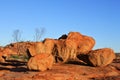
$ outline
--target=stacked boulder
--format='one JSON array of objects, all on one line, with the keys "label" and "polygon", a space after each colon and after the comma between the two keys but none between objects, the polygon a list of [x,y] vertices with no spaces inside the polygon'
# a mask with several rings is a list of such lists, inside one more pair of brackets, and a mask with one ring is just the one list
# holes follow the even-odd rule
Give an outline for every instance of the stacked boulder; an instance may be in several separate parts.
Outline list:
[{"label": "stacked boulder", "polygon": [[67,36],[66,34],[66,38],[63,36],[59,38],[59,41],[58,39],[55,45],[57,45],[53,48],[56,48],[54,50],[56,51],[52,52],[59,57],[57,58],[63,62],[66,62],[70,60],[78,60],[77,57],[77,55],[82,54],[86,54],[93,48],[95,44],[95,40],[91,37],[83,35],[78,32],[70,32]]},{"label": "stacked boulder", "polygon": [[42,42],[34,42],[36,43],[32,46],[28,48],[29,54],[31,57],[28,62],[27,64],[28,68],[28,69],[33,70],[46,71],[44,70],[51,69],[54,62],[54,58],[52,54],[52,50],[54,46],[54,40],[52,39],[46,39]]},{"label": "stacked boulder", "polygon": [[47,38],[43,41],[39,42],[22,42],[9,45],[5,47],[0,47],[0,62],[5,62],[5,58],[9,57],[11,55],[18,54],[18,53],[26,55],[30,57],[29,61],[28,61],[27,65],[30,70],[36,70],[43,71],[49,69],[51,69],[53,64],[56,63],[65,63],[71,61],[75,61],[94,66],[106,66],[110,64],[115,58],[115,54],[113,50],[109,48],[103,48],[95,50],[92,50],[95,44],[95,40],[92,37],[80,34],[79,32],[69,32],[68,35],[63,35],[59,38],[57,39],[53,39]]},{"label": "stacked boulder", "polygon": [[30,70],[38,70],[43,71],[49,69],[51,69],[53,64],[56,62],[58,63],[60,62],[64,63],[68,62],[72,60],[73,61],[83,62],[83,63],[92,65],[93,66],[105,66],[111,63],[115,57],[115,54],[113,50],[109,48],[106,48],[94,50],[91,49],[93,48],[95,44],[95,40],[92,37],[80,34],[79,32],[71,32],[67,35],[62,35],[60,38],[56,39],[50,39],[48,38],[41,42],[34,42],[34,44],[33,45],[28,47],[28,51],[30,56],[30,58],[27,65]]}]

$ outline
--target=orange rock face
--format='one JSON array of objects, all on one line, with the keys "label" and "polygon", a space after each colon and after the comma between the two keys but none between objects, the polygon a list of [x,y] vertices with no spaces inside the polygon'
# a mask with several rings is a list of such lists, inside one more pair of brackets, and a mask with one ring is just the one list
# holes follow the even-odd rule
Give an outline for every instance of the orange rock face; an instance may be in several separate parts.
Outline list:
[{"label": "orange rock face", "polygon": [[33,45],[28,48],[29,52],[31,56],[34,56],[40,53],[44,53],[44,46],[42,42],[35,42]]},{"label": "orange rock face", "polygon": [[63,62],[67,62],[69,60],[75,60],[77,55],[82,54],[86,54],[92,49],[95,44],[95,40],[92,38],[88,36],[85,36],[81,34],[78,32],[71,32],[67,35],[64,35],[58,39],[57,40],[53,39],[49,39],[49,38],[46,39],[42,42],[34,42],[36,43],[32,46],[28,48],[29,52],[30,52],[31,56],[35,56],[37,54],[41,53],[45,53],[52,54],[57,61],[58,63],[58,61]]},{"label": "orange rock face", "polygon": [[58,55],[58,60],[60,58],[61,61],[66,62],[70,60],[76,60],[77,57],[76,56],[80,54],[86,54],[93,48],[95,44],[95,40],[92,38],[88,36],[85,36],[81,34],[78,32],[71,32],[67,35],[69,36],[65,35],[63,36],[59,38],[59,39],[56,43],[56,50],[55,51],[57,52],[53,52],[57,55]]},{"label": "orange rock face", "polygon": [[53,52],[53,50],[56,40],[48,38],[46,38],[43,42],[45,49],[45,53],[47,53],[52,54]]},{"label": "orange rock face", "polygon": [[115,59],[115,54],[113,50],[109,48],[102,48],[104,49],[100,49],[94,50],[90,52],[88,58],[89,56],[89,59],[93,66],[105,66],[111,63],[112,63],[113,59]]},{"label": "orange rock face", "polygon": [[34,45],[29,47],[28,49],[30,53],[31,56],[35,56],[37,54],[41,53],[45,53],[52,54],[54,46],[54,39],[46,39],[42,42],[35,42]]},{"label": "orange rock face", "polygon": [[70,52],[69,48],[67,48],[65,40],[57,40],[55,45],[53,54],[55,57],[57,62],[60,62],[58,61],[62,62],[66,62],[69,58],[70,53],[68,52]]},{"label": "orange rock face", "polygon": [[74,46],[78,47],[77,48],[77,54],[85,54],[89,52],[91,49],[92,51],[92,47],[93,48],[95,44],[95,40],[91,37],[83,35],[78,32],[70,32],[68,35],[68,36],[66,40],[70,40],[76,44],[71,45]]},{"label": "orange rock face", "polygon": [[28,68],[28,69],[33,70],[46,71],[44,70],[51,69],[54,61],[54,59],[52,55],[45,53],[41,53],[36,55],[35,56],[30,58],[27,64]]}]

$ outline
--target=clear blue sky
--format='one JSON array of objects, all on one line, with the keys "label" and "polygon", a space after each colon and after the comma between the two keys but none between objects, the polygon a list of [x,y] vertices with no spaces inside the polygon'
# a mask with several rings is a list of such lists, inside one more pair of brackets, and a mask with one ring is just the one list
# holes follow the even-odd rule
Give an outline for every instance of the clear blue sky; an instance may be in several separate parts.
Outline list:
[{"label": "clear blue sky", "polygon": [[31,40],[35,39],[33,37],[35,32],[35,28],[39,28],[43,27],[46,30],[42,38],[57,38],[61,36],[62,34],[66,34],[71,31],[76,31],[81,33],[85,35],[91,36],[96,40],[96,44],[94,48],[94,49],[98,48],[102,48],[107,47],[111,48],[115,50],[115,52],[120,52],[120,0],[0,0],[0,45],[5,45],[13,41],[12,35],[14,30],[19,29],[22,33],[22,39],[25,40]]}]

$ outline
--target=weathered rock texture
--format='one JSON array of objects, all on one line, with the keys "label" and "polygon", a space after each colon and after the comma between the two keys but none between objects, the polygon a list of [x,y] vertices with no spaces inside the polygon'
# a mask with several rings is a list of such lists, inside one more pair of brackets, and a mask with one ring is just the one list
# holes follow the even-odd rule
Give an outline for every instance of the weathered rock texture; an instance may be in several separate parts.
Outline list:
[{"label": "weathered rock texture", "polygon": [[54,44],[55,40],[53,39],[47,39],[49,38],[46,39],[42,42],[35,42],[34,45],[29,47],[28,49],[30,53],[31,56],[35,56],[36,54],[43,53],[52,54],[54,46],[55,42]]},{"label": "weathered rock texture", "polygon": [[[58,63],[59,61],[62,62],[66,62],[70,60],[77,60],[76,56],[80,54],[86,54],[93,48],[95,44],[95,40],[91,37],[83,35],[78,32],[71,32],[67,35],[63,35],[58,39],[53,39],[47,38],[43,41],[39,42],[25,42],[11,43],[11,44],[6,46],[5,48],[8,49],[11,49],[6,51],[8,52],[5,51],[7,50],[3,50],[6,52],[4,53],[10,54],[9,53],[11,54],[15,54],[27,56],[30,54],[31,56],[29,57],[42,53],[52,54]],[[10,52],[10,50],[13,51],[15,52],[13,53],[14,52]],[[4,54],[4,56],[8,56],[5,54]]]},{"label": "weathered rock texture", "polygon": [[17,53],[18,54],[23,55],[27,55],[27,49],[35,44],[35,42],[15,42],[17,43],[12,43],[6,46],[5,47],[10,49]]},{"label": "weathered rock texture", "polygon": [[89,52],[91,49],[92,51],[92,47],[93,48],[95,44],[95,40],[91,37],[83,35],[78,32],[70,32],[68,35],[67,39],[65,40],[71,40],[73,43],[74,41],[77,46],[77,54],[85,54]]},{"label": "weathered rock texture", "polygon": [[30,58],[27,64],[28,68],[28,69],[33,70],[46,71],[44,70],[51,69],[53,64],[54,60],[53,56],[50,54],[45,53],[41,53],[36,55],[35,56]]},{"label": "weathered rock texture", "polygon": [[54,48],[54,52],[53,52],[56,56],[57,57],[57,61],[68,62],[66,61],[73,60],[78,60],[77,57],[77,55],[82,54],[87,54],[91,49],[92,51],[92,47],[93,48],[95,44],[95,40],[92,38],[88,36],[85,36],[81,34],[78,32],[70,32],[68,35],[64,35],[59,38],[59,40],[57,40]]},{"label": "weathered rock texture", "polygon": [[104,49],[100,49],[94,50],[90,52],[88,58],[89,56],[89,59],[93,66],[105,66],[111,63],[112,63],[113,59],[115,59],[115,54],[113,50],[109,48],[102,48]]},{"label": "weathered rock texture", "polygon": [[75,61],[82,62],[86,64],[92,63],[93,66],[104,66],[110,64],[114,58],[115,54],[114,54],[113,50],[109,49],[100,49],[93,51],[92,50],[95,44],[95,40],[91,37],[90,36],[82,35],[81,33],[77,32],[69,32],[68,35],[65,34],[61,36],[61,37],[57,39],[53,39],[47,38],[43,41],[39,42],[24,42],[12,43],[8,45],[3,48],[0,48],[0,62],[4,62],[4,58],[2,57],[9,57],[9,55],[13,55],[15,54],[27,56],[28,58],[32,57],[34,60],[34,56],[39,55],[37,54],[43,55],[40,53],[45,53],[47,55],[53,55],[53,56],[56,61],[56,62],[60,62],[65,63],[71,61]]},{"label": "weathered rock texture", "polygon": [[56,41],[55,39],[46,38],[43,42],[43,43],[45,47],[45,52],[51,54],[53,53],[53,49]]},{"label": "weathered rock texture", "polygon": [[33,45],[28,48],[29,52],[31,56],[34,56],[40,53],[44,53],[45,51],[44,50],[44,46],[42,42],[35,42]]}]

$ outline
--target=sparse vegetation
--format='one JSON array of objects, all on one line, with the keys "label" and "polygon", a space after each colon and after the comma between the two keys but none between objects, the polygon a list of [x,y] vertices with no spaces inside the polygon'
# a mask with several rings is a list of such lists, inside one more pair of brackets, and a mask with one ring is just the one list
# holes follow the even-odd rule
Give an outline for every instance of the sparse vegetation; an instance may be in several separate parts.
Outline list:
[{"label": "sparse vegetation", "polygon": [[24,55],[11,55],[9,58],[9,59],[14,60],[22,61],[27,62],[29,59],[29,57]]}]

